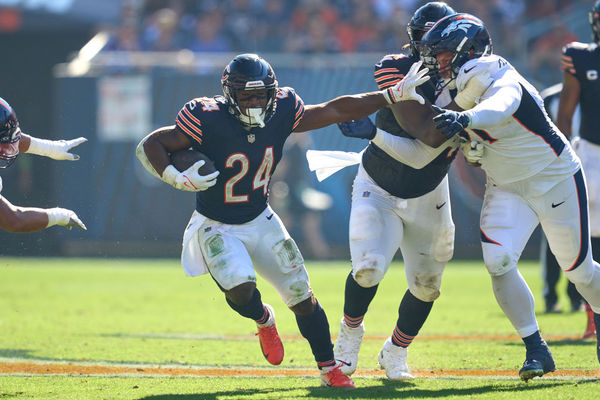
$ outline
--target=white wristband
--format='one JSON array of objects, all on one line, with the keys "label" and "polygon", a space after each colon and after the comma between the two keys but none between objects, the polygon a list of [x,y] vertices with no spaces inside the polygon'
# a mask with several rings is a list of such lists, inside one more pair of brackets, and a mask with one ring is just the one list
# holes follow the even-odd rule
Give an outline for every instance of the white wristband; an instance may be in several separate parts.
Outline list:
[{"label": "white wristband", "polygon": [[54,141],[36,138],[37,137],[30,137],[30,144],[28,149],[26,153],[34,154],[44,156],[48,156],[55,153],[56,150],[60,145]]},{"label": "white wristband", "polygon": [[170,164],[163,171],[161,179],[165,182],[173,186],[176,186],[177,178],[177,177],[180,173],[174,166]]},{"label": "white wristband", "polygon": [[68,218],[69,216],[65,213],[65,209],[60,208],[56,207],[58,208],[54,208],[48,209],[46,210],[48,218],[48,223],[46,227],[47,228],[52,226],[57,225],[61,222],[65,223],[68,222]]}]

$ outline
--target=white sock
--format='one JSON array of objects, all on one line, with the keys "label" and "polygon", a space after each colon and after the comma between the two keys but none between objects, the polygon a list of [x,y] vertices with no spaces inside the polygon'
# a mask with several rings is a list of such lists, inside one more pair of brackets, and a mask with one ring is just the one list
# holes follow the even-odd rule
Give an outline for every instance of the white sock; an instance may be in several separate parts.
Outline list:
[{"label": "white sock", "polygon": [[518,333],[520,337],[526,337],[536,332],[539,328],[536,320],[534,308],[534,299],[531,291],[517,268],[513,268],[508,272],[500,276],[491,276],[494,294],[498,303]]}]

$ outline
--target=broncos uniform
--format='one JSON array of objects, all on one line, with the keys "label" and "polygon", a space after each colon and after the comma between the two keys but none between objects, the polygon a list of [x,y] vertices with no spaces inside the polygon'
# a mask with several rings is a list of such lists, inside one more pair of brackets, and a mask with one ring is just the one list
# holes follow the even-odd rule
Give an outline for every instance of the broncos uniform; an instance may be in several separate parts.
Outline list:
[{"label": "broncos uniform", "polygon": [[[371,142],[364,152],[358,174],[354,182],[350,223],[350,245],[354,277],[361,286],[372,287],[383,278],[396,251],[400,248],[406,264],[409,288],[414,295],[424,301],[433,301],[438,297],[442,271],[447,261],[451,258],[453,250],[454,226],[452,221],[447,176],[447,171],[456,153],[455,148],[449,147],[422,169],[416,169],[398,161],[379,147],[376,143]],[[386,55],[375,67],[374,77],[380,89],[392,86],[402,79],[412,64],[418,61],[418,57],[401,55]],[[377,127],[394,135],[413,139],[397,123],[391,110],[386,108],[376,114]],[[422,86],[425,95],[431,103],[436,101],[433,85],[426,84]]]},{"label": "broncos uniform", "polygon": [[[588,301],[595,312],[600,311],[600,267],[591,257],[586,184],[580,162],[566,138],[551,121],[545,110],[539,93],[502,57],[491,55],[470,60],[462,66],[457,78],[458,91],[464,88],[471,71],[488,73],[492,79],[491,84],[472,109],[465,111],[471,121],[466,131],[470,138],[479,140],[486,146],[480,164],[488,176],[480,223],[484,261],[489,272],[495,280],[511,279],[521,253],[535,227],[540,223],[553,253],[569,280],[573,282],[582,296]],[[495,287],[494,291],[500,304],[522,338],[538,331],[531,293],[522,278],[511,283],[511,289]],[[515,287],[520,285],[525,289],[517,295]]]},{"label": "broncos uniform", "polygon": [[[189,137],[194,149],[200,151],[213,161],[220,174],[215,186],[196,193],[196,209],[184,234],[182,265],[187,274],[193,276],[207,272],[206,267],[223,288],[230,289],[250,280],[256,281],[255,270],[274,285],[288,306],[292,306],[308,298],[311,292],[308,278],[300,252],[279,218],[268,205],[268,186],[272,175],[281,158],[285,141],[303,116],[304,103],[292,88],[285,87],[278,89],[274,114],[264,128],[255,127],[247,131],[229,111],[227,100],[223,96],[197,98],[185,104],[177,116],[176,124]],[[226,264],[236,268],[222,268]]]},{"label": "broncos uniform", "polygon": [[563,48],[562,67],[564,71],[572,75],[579,81],[580,87],[579,103],[581,119],[579,131],[579,138],[574,138],[572,142],[575,151],[581,160],[586,176],[589,201],[591,237],[600,238],[600,114],[597,110],[600,110],[600,49],[597,43],[591,43],[587,44],[575,42],[569,44]]}]

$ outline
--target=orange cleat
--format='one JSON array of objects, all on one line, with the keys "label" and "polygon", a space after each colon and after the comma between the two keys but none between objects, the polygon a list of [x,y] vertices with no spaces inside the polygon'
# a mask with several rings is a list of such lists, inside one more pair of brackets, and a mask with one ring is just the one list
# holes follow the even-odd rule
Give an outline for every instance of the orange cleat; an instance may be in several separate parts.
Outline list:
[{"label": "orange cleat", "polygon": [[276,328],[274,311],[270,305],[266,304],[264,306],[268,309],[270,316],[266,323],[262,325],[258,325],[258,333],[256,334],[259,338],[259,341],[263,355],[270,364],[275,365],[281,364],[284,356],[284,349]]},{"label": "orange cleat", "polygon": [[592,338],[596,336],[596,327],[594,321],[594,314],[589,305],[590,304],[586,304],[585,307],[586,307],[587,323],[586,329],[583,335],[583,339],[585,339]]},{"label": "orange cleat", "polygon": [[321,386],[333,387],[344,388],[355,388],[355,384],[351,378],[343,373],[340,368],[343,364],[338,362],[335,366],[331,367],[326,367],[321,370]]}]

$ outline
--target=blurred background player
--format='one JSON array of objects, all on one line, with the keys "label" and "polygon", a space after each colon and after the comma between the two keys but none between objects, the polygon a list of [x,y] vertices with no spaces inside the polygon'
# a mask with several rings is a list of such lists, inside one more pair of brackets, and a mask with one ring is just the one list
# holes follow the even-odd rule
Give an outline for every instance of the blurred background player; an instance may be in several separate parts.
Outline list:
[{"label": "blurred background player", "polygon": [[[569,280],[573,281],[579,292],[591,304],[596,321],[600,315],[600,266],[591,257],[586,184],[580,161],[573,151],[566,138],[548,118],[538,91],[528,82],[502,57],[488,54],[491,49],[491,39],[482,21],[469,14],[459,14],[441,19],[421,40],[421,54],[426,64],[446,79],[455,80],[459,96],[468,83],[476,78],[488,82],[487,88],[467,104],[456,103],[464,112],[434,108],[441,113],[434,118],[446,139],[458,134],[480,139],[485,148],[480,163],[487,176],[487,183],[481,213],[480,229],[484,261],[492,280],[493,291],[500,306],[511,322],[526,345],[526,359],[518,374],[525,381],[555,370],[555,364],[548,346],[541,337],[535,315],[533,295],[517,268],[519,258],[532,232],[540,224],[557,259]],[[600,362],[600,347],[596,354]]]},{"label": "blurred background player", "polygon": [[[599,79],[600,63],[600,50],[598,46],[600,42],[600,0],[597,0],[589,13],[589,20],[592,30],[593,43],[586,43],[572,42],[563,48],[562,64],[563,74],[563,86],[559,99],[559,105],[557,115],[557,126],[571,141],[573,148],[580,159],[585,173],[588,193],[589,214],[592,256],[595,261],[600,260],[600,133],[597,128],[600,124],[600,83]],[[590,307],[586,302],[587,323],[584,338],[593,337],[597,327],[594,323],[593,313]],[[573,118],[577,105],[579,105],[581,121],[578,136],[573,136],[572,127]]]},{"label": "blurred background player", "polygon": [[[420,63],[415,65],[402,82],[381,91],[341,97],[316,105],[306,105],[291,87],[279,87],[273,70],[269,63],[255,54],[243,54],[236,57],[226,66],[221,79],[224,96],[200,97],[186,103],[177,116],[176,125],[160,128],[143,139],[138,146],[137,155],[146,169],[155,176],[178,189],[196,192],[196,208],[184,234],[182,265],[188,275],[195,276],[209,272],[225,295],[228,305],[239,314],[256,322],[261,349],[268,362],[276,366],[282,362],[284,350],[276,328],[273,307],[263,303],[256,285],[256,272],[275,287],[283,301],[294,312],[300,333],[308,340],[320,371],[322,386],[354,387],[354,382],[340,371],[340,363],[335,361],[327,317],[312,291],[302,255],[279,218],[268,204],[269,182],[281,158],[284,144],[289,135],[321,128],[331,124],[366,116],[390,104],[413,99],[424,101],[414,88],[428,80],[425,69],[417,73]],[[199,161],[182,173],[170,164],[169,154],[190,147],[200,151],[213,161],[217,171],[205,176],[199,175],[198,169],[205,161]]]},{"label": "blurred background player", "polygon": [[[443,270],[453,253],[454,229],[451,212],[447,173],[456,153],[456,147],[451,145],[437,149],[430,148],[432,156],[420,158],[415,163],[394,153],[375,135],[376,129],[367,119],[339,124],[344,135],[362,137],[360,130],[370,131],[372,140],[364,151],[357,176],[354,180],[349,230],[352,268],[346,280],[343,316],[335,349],[335,358],[343,363],[342,371],[349,375],[356,371],[359,351],[365,329],[363,320],[371,302],[398,249],[402,252],[408,287],[399,305],[397,321],[392,335],[386,340],[377,359],[390,380],[412,379],[407,362],[407,349],[427,319],[434,301],[439,297]],[[456,12],[444,2],[429,2],[416,10],[407,26],[410,54],[387,54],[375,67],[374,78],[380,89],[392,87],[402,80],[412,65],[419,62],[418,48],[421,37],[441,18]],[[419,104],[413,102],[404,104],[393,112],[390,108],[381,109],[376,116],[376,127],[393,135],[409,139],[416,145],[420,132],[408,119],[421,113],[414,108]],[[428,82],[420,88],[429,102],[444,106],[451,101],[450,93],[436,91],[434,83]],[[403,125],[397,122],[395,112]]]},{"label": "blurred background player", "polygon": [[[67,141],[54,141],[39,139],[26,134],[21,131],[17,117],[13,109],[4,99],[0,98],[0,168],[8,168],[15,160],[20,153],[36,154],[59,160],[78,160],[79,156],[68,152],[74,147],[86,141],[83,137]],[[75,227],[86,230],[85,226],[73,211],[59,207],[49,209],[15,206],[3,196],[0,195],[0,228],[10,232],[19,233],[28,233],[42,230],[51,226],[59,225],[69,228]],[[2,189],[2,181],[0,177],[0,192]]]}]

